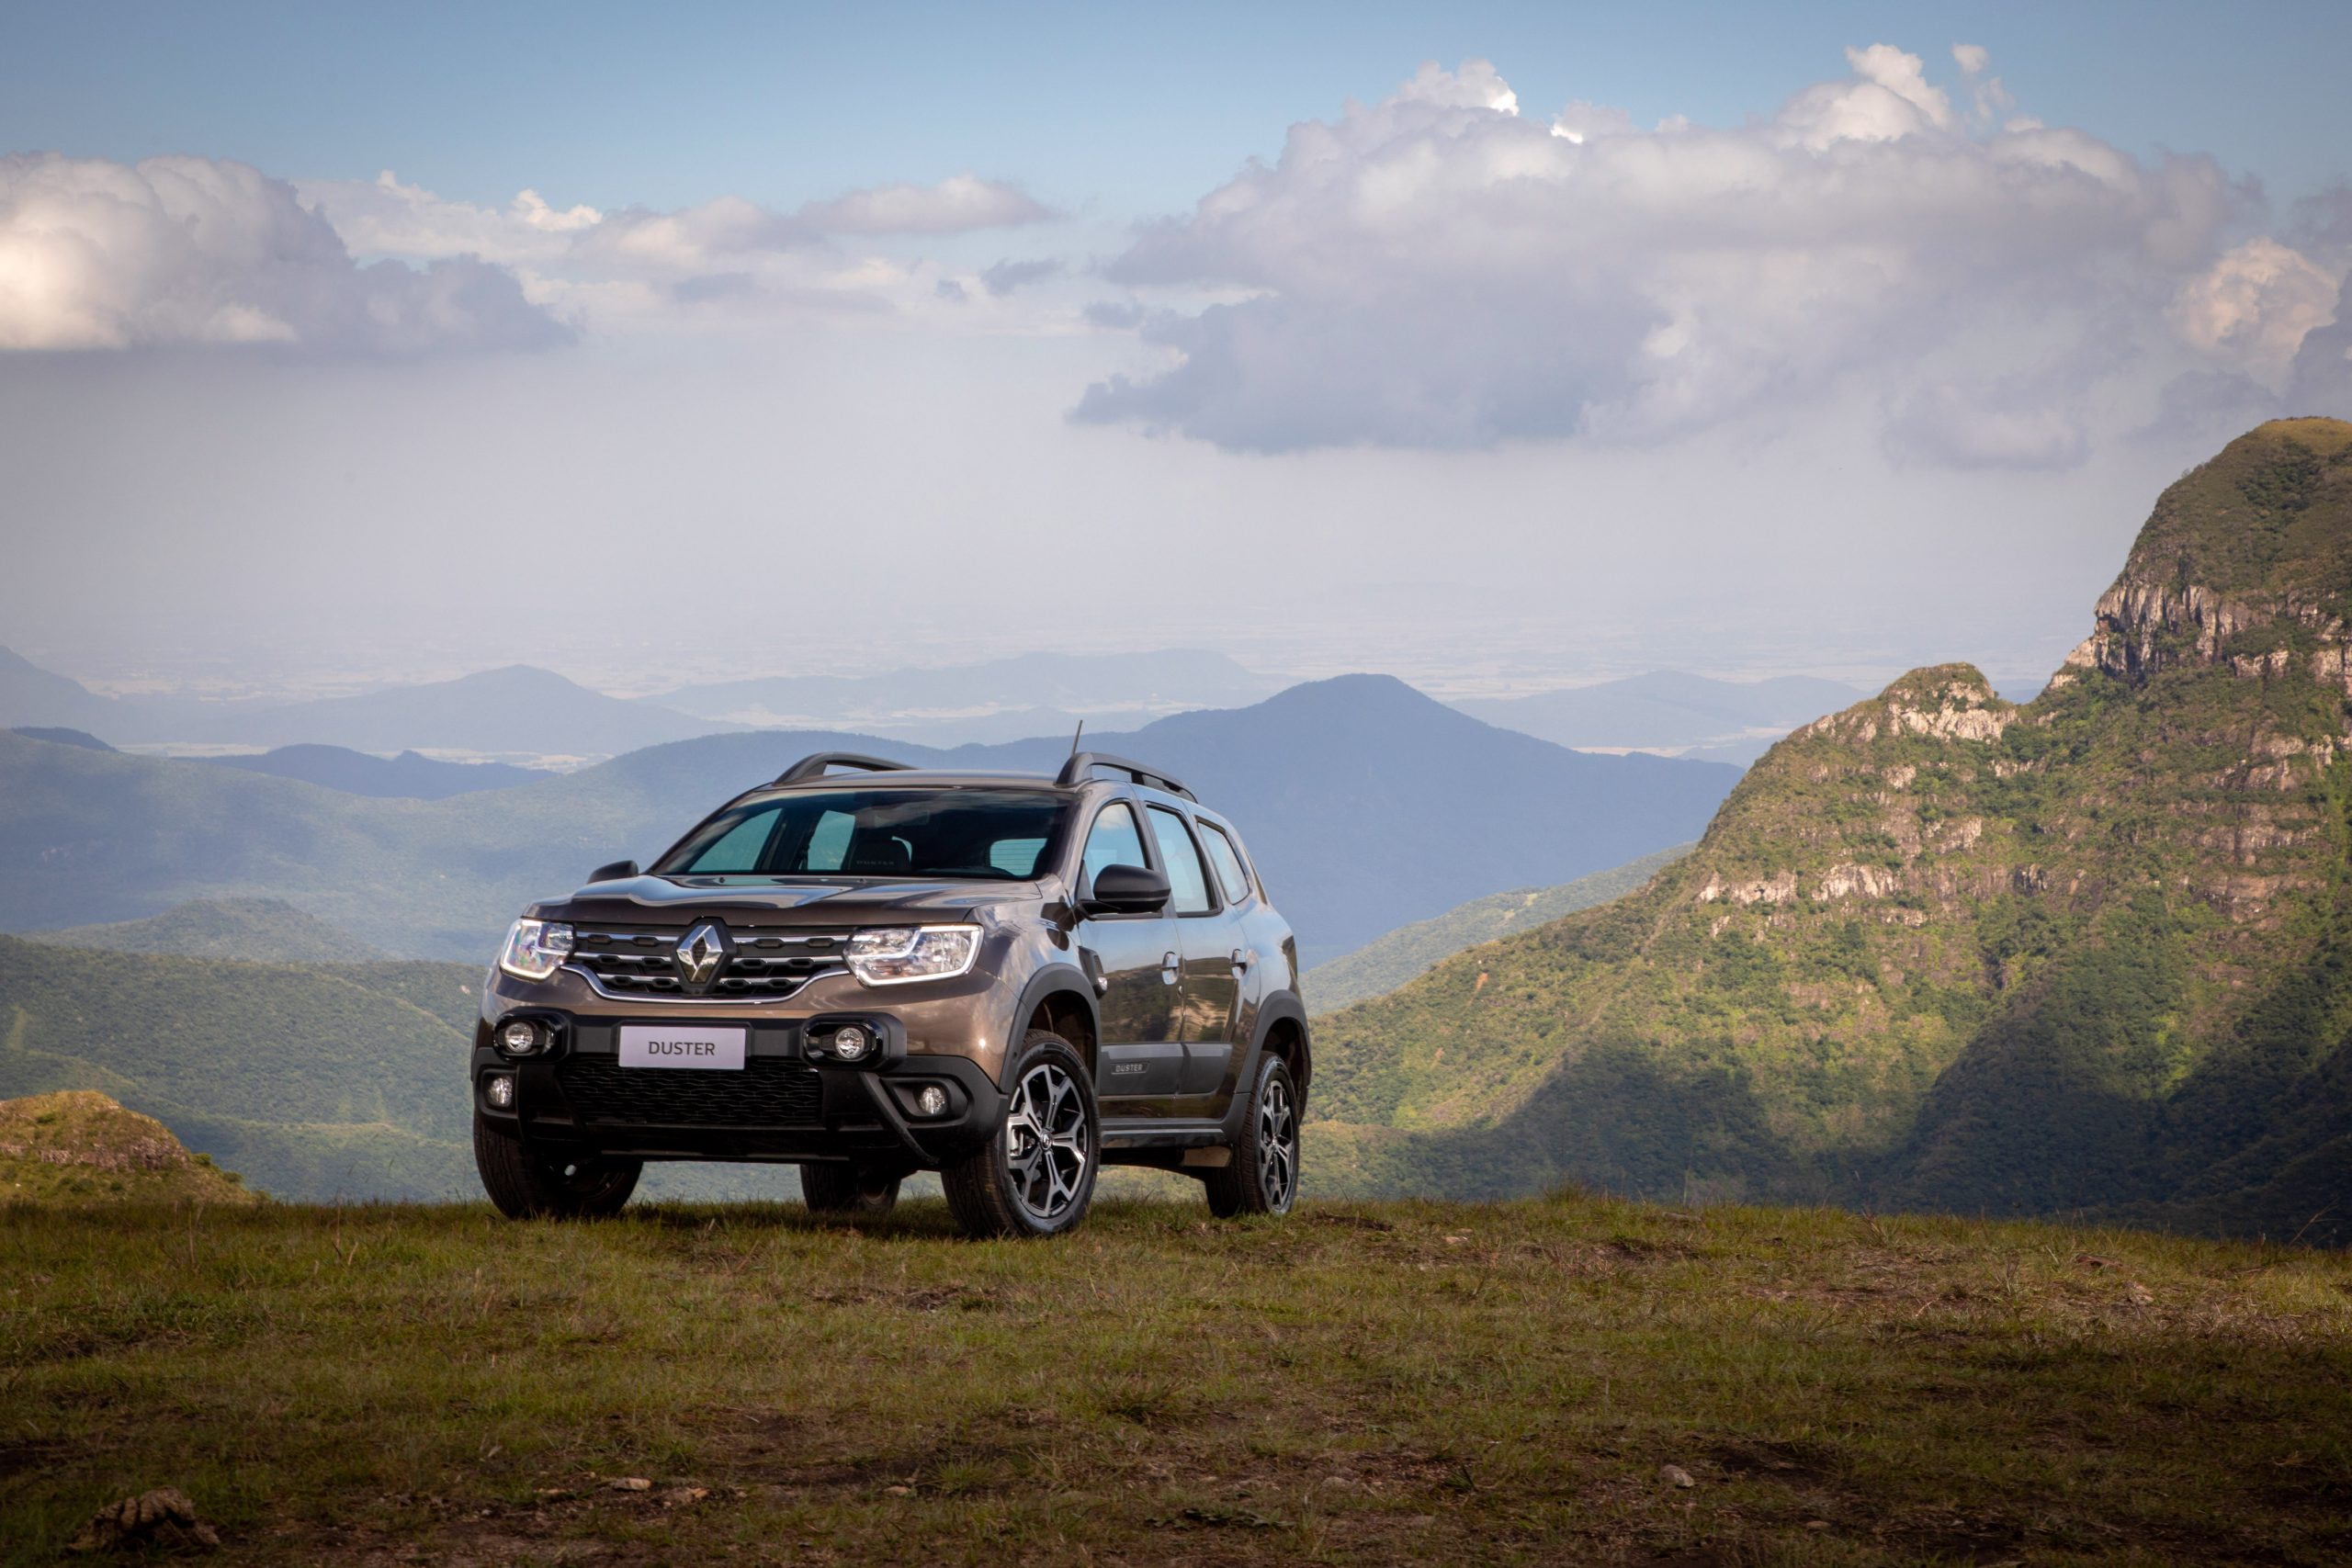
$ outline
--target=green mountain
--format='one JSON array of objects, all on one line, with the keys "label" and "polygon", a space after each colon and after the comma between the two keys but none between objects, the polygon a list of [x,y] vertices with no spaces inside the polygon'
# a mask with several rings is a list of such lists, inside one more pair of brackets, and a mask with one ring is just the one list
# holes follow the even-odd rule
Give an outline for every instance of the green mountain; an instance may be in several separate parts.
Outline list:
[{"label": "green mountain", "polygon": [[1340,957],[1306,972],[1301,982],[1312,1014],[1322,1015],[1396,988],[1457,952],[1546,924],[1567,914],[1617,898],[1642,886],[1657,872],[1685,855],[1694,845],[1683,844],[1559,886],[1513,890],[1469,901],[1433,919],[1407,925]]},{"label": "green mountain", "polygon": [[126,953],[171,954],[283,964],[361,962],[383,959],[384,954],[284,901],[261,897],[187,901],[164,913],[141,919],[24,933],[28,941]]},{"label": "green mountain", "polygon": [[307,1199],[469,1196],[472,1188],[463,1065],[481,971],[469,966],[424,964],[271,964],[58,947],[0,937],[0,1099],[89,1089],[164,1122],[186,1143],[275,1196]]},{"label": "green mountain", "polygon": [[2012,706],[1965,664],[1922,670],[1776,745],[1734,790],[1693,852],[1634,896],[1450,960],[1411,985],[1324,1021],[1315,1087],[1324,1190],[1507,1191],[1571,1178],[1635,1193],[1758,1196],[1999,1213],[2089,1211],[2149,1224],[2352,1238],[2352,424],[2308,419],[2263,425],[2165,491],[2082,644],[2037,700]]}]

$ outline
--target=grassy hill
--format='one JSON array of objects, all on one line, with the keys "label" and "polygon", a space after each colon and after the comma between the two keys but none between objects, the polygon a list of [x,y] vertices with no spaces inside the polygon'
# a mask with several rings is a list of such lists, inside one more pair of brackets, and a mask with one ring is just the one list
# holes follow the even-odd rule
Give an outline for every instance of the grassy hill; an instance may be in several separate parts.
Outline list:
[{"label": "grassy hill", "polygon": [[159,1121],[130,1111],[105,1095],[83,1089],[0,1100],[0,1201],[54,1203],[161,1203],[248,1204],[259,1201],[237,1174],[221,1169],[204,1155],[192,1155]]},{"label": "grassy hill", "polygon": [[2085,642],[2040,698],[2014,707],[1966,665],[1924,670],[1784,740],[1748,773],[1692,853],[1635,896],[1451,960],[1413,984],[1327,1021],[1318,1037],[1317,1112],[1351,1125],[1327,1131],[1324,1175],[1341,1190],[1507,1192],[1572,1176],[1641,1193],[1736,1193],[2016,1213],[2094,1210],[2170,1225],[2352,1238],[2352,761],[2346,758],[2347,622],[2352,622],[2352,424],[2303,420],[2263,426],[2165,491]]},{"label": "grassy hill", "polygon": [[1636,890],[1693,847],[1686,843],[1557,886],[1512,890],[1473,900],[1432,919],[1409,924],[1306,973],[1301,982],[1312,1014],[1327,1013],[1394,989],[1463,950],[1531,929]]},{"label": "grassy hill", "polygon": [[[193,898],[279,897],[385,952],[481,962],[514,913],[532,899],[570,891],[592,866],[626,856],[648,861],[709,809],[814,750],[876,750],[917,762],[1052,772],[1069,750],[1066,737],[943,752],[842,734],[764,732],[712,736],[642,750],[548,781],[436,801],[371,799],[199,762],[110,754],[0,735],[0,925],[22,930],[136,919]],[[1737,776],[1729,767],[1655,759],[1586,756],[1475,721],[1386,678],[1355,677],[1299,687],[1250,709],[1180,715],[1100,744],[1168,766],[1235,817],[1309,957],[1334,956],[1396,927],[1502,888],[1586,874],[1690,837]],[[1462,778],[1482,780],[1481,808],[1463,809]]]},{"label": "grassy hill", "polygon": [[820,1229],[792,1209],[633,1207],[612,1223],[509,1225],[483,1207],[119,1211],[101,1230],[62,1211],[0,1206],[0,1563],[46,1563],[100,1506],[153,1485],[187,1492],[237,1562],[2338,1562],[2352,1546],[2352,1258],[2042,1225],[1747,1209],[1679,1211],[1567,1196],[1506,1205],[1311,1205],[1285,1223],[1205,1224],[1197,1205],[1121,1205],[1055,1245],[961,1242],[934,1201],[876,1228]]},{"label": "grassy hill", "polygon": [[279,899],[194,900],[149,919],[24,933],[28,940],[62,945],[120,952],[286,963],[330,963],[382,959],[384,955],[330,925]]}]

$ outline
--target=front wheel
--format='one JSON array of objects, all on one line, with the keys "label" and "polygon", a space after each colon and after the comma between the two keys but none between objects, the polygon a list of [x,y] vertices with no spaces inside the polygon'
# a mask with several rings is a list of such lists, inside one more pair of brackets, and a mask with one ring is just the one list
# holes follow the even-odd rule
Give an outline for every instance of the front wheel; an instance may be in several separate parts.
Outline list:
[{"label": "front wheel", "polygon": [[942,1171],[943,1187],[951,1211],[966,1234],[975,1237],[1039,1237],[1065,1233],[1081,1223],[1090,1204],[1099,1160],[1099,1118],[1092,1086],[1083,1061],[1065,1039],[1048,1031],[1028,1032],[1007,1079],[1011,1090],[1002,1127],[979,1149]]},{"label": "front wheel", "polygon": [[484,1190],[496,1208],[508,1218],[605,1216],[617,1212],[632,1194],[642,1172],[642,1161],[590,1156],[575,1158],[540,1155],[516,1136],[492,1125],[477,1112],[472,1134],[478,1168]]},{"label": "front wheel", "polygon": [[1300,1165],[1298,1096],[1285,1062],[1269,1054],[1261,1059],[1240,1136],[1227,1166],[1204,1171],[1203,1179],[1209,1207],[1221,1219],[1248,1214],[1282,1214],[1289,1213],[1295,1201]]},{"label": "front wheel", "polygon": [[878,1220],[889,1214],[899,1196],[901,1178],[882,1168],[860,1165],[811,1162],[799,1167],[799,1179],[806,1206],[813,1216],[847,1220]]}]

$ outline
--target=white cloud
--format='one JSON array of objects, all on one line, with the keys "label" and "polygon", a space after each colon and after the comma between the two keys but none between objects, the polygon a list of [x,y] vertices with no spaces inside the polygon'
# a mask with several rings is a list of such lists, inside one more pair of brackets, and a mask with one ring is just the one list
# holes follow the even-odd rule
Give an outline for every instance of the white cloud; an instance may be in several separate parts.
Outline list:
[{"label": "white cloud", "polygon": [[1989,51],[1982,45],[1954,43],[1951,50],[1951,56],[1964,74],[1973,77],[1982,74],[1989,66]]},{"label": "white cloud", "polygon": [[933,186],[888,185],[853,192],[839,198],[805,205],[796,216],[817,230],[841,234],[943,233],[1031,224],[1056,215],[1013,185],[959,174]]},{"label": "white cloud", "polygon": [[2081,418],[2062,404],[2039,400],[2014,381],[1975,386],[1943,380],[1913,389],[1890,414],[1883,445],[1895,460],[1961,468],[2064,468],[2079,463],[2087,452],[2087,433]]},{"label": "white cloud", "polygon": [[[1916,459],[2031,466],[2068,462],[2084,450],[2082,399],[2138,353],[2177,358],[2164,305],[2212,263],[2247,201],[2209,158],[2174,156],[2148,164],[2084,131],[2025,122],[1997,130],[1960,115],[1917,56],[1883,44],[1848,51],[1852,74],[1796,92],[1778,113],[1727,130],[1671,121],[1644,131],[1619,112],[1575,103],[1548,124],[1500,108],[1510,90],[1484,62],[1450,74],[1427,66],[1389,99],[1291,128],[1278,160],[1250,165],[1182,217],[1148,227],[1107,269],[1113,281],[1162,297],[1137,329],[1159,363],[1090,388],[1075,414],[1261,451],[1356,444],[1451,447],[1540,437],[1663,438],[1853,389],[1917,421],[1939,416],[1964,434],[1933,442],[1917,434],[1888,440]],[[2040,412],[2021,422],[1961,420],[1960,404],[2030,380]]]},{"label": "white cloud", "polygon": [[2306,335],[2335,320],[2339,279],[2300,252],[2270,239],[2257,237],[2229,250],[2208,270],[2183,284],[2172,301],[2168,316],[2184,341],[2276,391],[2283,389]]},{"label": "white cloud", "polygon": [[[556,207],[527,188],[503,208],[449,200],[386,171],[372,182],[305,181],[300,188],[358,252],[414,259],[478,255],[515,268],[528,295],[595,329],[718,326],[794,317],[923,316],[956,300],[935,266],[852,248],[846,242],[1019,225],[1051,217],[1051,211],[1011,185],[960,175],[933,186],[881,186],[784,212],[732,195],[681,209]],[[990,287],[991,299],[1011,293],[1012,287]]]},{"label": "white cloud", "polygon": [[523,189],[504,209],[447,200],[422,186],[405,184],[388,169],[371,182],[300,180],[293,184],[302,201],[323,213],[354,254],[424,259],[469,254],[505,265],[542,262],[562,254],[573,234],[596,226],[605,215],[583,204],[558,211],[535,190]]},{"label": "white cloud", "polygon": [[0,350],[86,350],[174,345],[273,344],[328,354],[393,354],[537,347],[567,340],[570,331],[526,297],[513,274],[478,259],[452,257],[415,269],[393,261],[359,265],[329,223],[301,204],[293,187],[239,163],[188,157],[154,157],[133,165],[45,153],[0,157]]}]

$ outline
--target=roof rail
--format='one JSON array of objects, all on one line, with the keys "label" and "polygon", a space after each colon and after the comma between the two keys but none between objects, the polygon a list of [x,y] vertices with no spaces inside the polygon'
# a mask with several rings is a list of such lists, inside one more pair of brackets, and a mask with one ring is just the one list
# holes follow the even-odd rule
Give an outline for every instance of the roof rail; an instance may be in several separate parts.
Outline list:
[{"label": "roof rail", "polygon": [[821,752],[806,757],[796,762],[774,781],[774,786],[788,785],[821,777],[829,767],[839,766],[870,772],[910,771],[914,765],[863,754],[845,752]]},{"label": "roof rail", "polygon": [[1161,789],[1186,799],[1197,801],[1197,797],[1179,780],[1139,763],[1108,753],[1080,751],[1073,754],[1062,768],[1056,781],[1059,787],[1071,787],[1089,781],[1095,768],[1105,768],[1126,774],[1134,783]]}]

